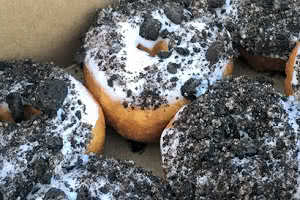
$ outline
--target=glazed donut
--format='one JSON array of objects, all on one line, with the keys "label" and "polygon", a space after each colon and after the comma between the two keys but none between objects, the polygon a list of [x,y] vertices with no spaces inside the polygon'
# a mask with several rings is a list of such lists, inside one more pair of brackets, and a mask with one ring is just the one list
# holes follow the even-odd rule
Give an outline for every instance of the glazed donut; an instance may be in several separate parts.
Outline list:
[{"label": "glazed donut", "polygon": [[[232,59],[234,53],[231,43],[231,39],[227,31],[212,20],[208,21],[207,18],[190,21],[189,12],[180,5],[170,1],[166,3],[162,1],[146,0],[123,4],[122,0],[118,8],[107,8],[99,11],[93,24],[84,38],[83,52],[85,53],[84,66],[84,73],[86,85],[100,102],[107,120],[121,135],[129,139],[142,142],[151,142],[158,141],[163,129],[181,106],[187,103],[189,99],[193,99],[205,91],[208,86],[224,76],[232,73],[233,66]],[[194,94],[192,88],[196,86],[203,89],[199,94]]]},{"label": "glazed donut", "polygon": [[291,96],[291,95],[295,96],[298,101],[300,101],[300,82],[299,84],[300,78],[300,42],[297,42],[297,44],[295,48],[293,50],[286,65],[286,72],[285,87],[285,91],[286,95]]},{"label": "glazed donut", "polygon": [[32,193],[28,195],[27,200],[46,199],[57,199],[80,200],[99,199],[103,200],[108,199],[116,200],[135,199],[145,200],[156,199],[170,199],[171,193],[168,189],[166,184],[164,184],[162,179],[152,175],[152,173],[141,168],[136,167],[132,161],[123,161],[107,158],[100,156],[94,156],[80,155],[70,163],[63,163],[62,167],[65,170],[60,170],[52,179],[51,184],[45,185],[36,185]]},{"label": "glazed donut", "polygon": [[48,184],[51,179],[51,174],[57,164],[63,159],[67,159],[69,154],[94,152],[99,153],[102,151],[105,135],[105,127],[103,114],[100,107],[85,87],[78,81],[53,64],[39,64],[28,60],[20,61],[0,61],[0,103],[1,107],[0,112],[1,119],[0,124],[0,199],[24,199],[35,184]]},{"label": "glazed donut", "polygon": [[298,161],[299,163],[298,135],[300,128],[300,105],[276,92],[268,80],[261,77],[251,79],[246,76],[219,81],[204,94],[190,104],[182,107],[162,134],[160,146],[162,158],[162,165],[167,179],[173,190],[177,192],[177,199],[291,199],[296,194],[298,199],[300,195]]}]

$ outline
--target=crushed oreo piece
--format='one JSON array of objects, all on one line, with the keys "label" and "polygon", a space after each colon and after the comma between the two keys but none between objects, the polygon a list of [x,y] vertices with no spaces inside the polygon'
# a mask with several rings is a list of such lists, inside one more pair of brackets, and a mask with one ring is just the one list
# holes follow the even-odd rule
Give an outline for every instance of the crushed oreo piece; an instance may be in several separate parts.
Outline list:
[{"label": "crushed oreo piece", "polygon": [[13,118],[16,123],[19,123],[24,120],[24,110],[23,101],[21,95],[17,93],[9,93],[11,94],[7,95],[6,100],[7,103],[11,112]]},{"label": "crushed oreo piece", "polygon": [[60,189],[56,188],[52,188],[48,190],[43,199],[44,200],[68,200],[67,195]]},{"label": "crushed oreo piece", "polygon": [[168,38],[168,37],[171,33],[166,29],[164,29],[160,32],[159,36],[160,34],[160,37],[164,38],[162,39]]},{"label": "crushed oreo piece", "polygon": [[189,49],[180,47],[176,47],[174,48],[177,53],[183,56],[189,56],[190,53]]},{"label": "crushed oreo piece", "polygon": [[210,9],[214,9],[222,7],[225,3],[226,0],[208,0],[208,8]]},{"label": "crushed oreo piece", "polygon": [[55,152],[59,152],[62,148],[63,146],[63,142],[62,138],[58,137],[54,137],[56,136],[52,137],[47,137],[45,144],[46,146],[47,144],[47,147]]},{"label": "crushed oreo piece", "polygon": [[181,68],[180,67],[180,64],[169,62],[171,63],[168,63],[167,67],[167,71],[172,74],[176,74],[177,73],[177,69]]},{"label": "crushed oreo piece", "polygon": [[114,74],[107,80],[107,82],[109,87],[113,87],[114,85],[114,81],[118,79],[118,75]]},{"label": "crushed oreo piece", "polygon": [[156,41],[159,36],[159,33],[162,26],[161,22],[156,19],[147,16],[147,17],[144,18],[144,21],[140,27],[139,35],[144,38],[148,40]]},{"label": "crushed oreo piece", "polygon": [[38,94],[37,97],[37,101],[39,104],[41,109],[50,114],[54,114],[56,115],[57,110],[61,107],[68,93],[68,87],[66,82],[62,80],[55,79],[53,80],[47,80],[41,83],[38,88],[36,92]]},{"label": "crushed oreo piece", "polygon": [[206,53],[206,55],[205,55],[207,60],[210,61],[211,64],[214,64],[218,62],[219,58],[224,52],[225,51],[224,49],[224,45],[221,41],[217,41],[213,43],[209,46],[209,47]]},{"label": "crushed oreo piece", "polygon": [[37,159],[39,160],[35,160],[35,162],[33,164],[33,175],[37,181],[43,184],[49,184],[51,180],[52,175],[50,169],[48,161],[44,159]]},{"label": "crushed oreo piece", "polygon": [[187,80],[181,88],[180,91],[181,89],[181,95],[187,99],[192,101],[196,99],[197,97],[197,88],[200,84],[201,86],[201,80],[199,79],[191,78]]},{"label": "crushed oreo piece", "polygon": [[170,3],[169,5],[168,3],[164,9],[164,11],[166,15],[173,23],[177,24],[181,24],[183,20],[183,8],[179,6],[180,5],[174,3]]}]

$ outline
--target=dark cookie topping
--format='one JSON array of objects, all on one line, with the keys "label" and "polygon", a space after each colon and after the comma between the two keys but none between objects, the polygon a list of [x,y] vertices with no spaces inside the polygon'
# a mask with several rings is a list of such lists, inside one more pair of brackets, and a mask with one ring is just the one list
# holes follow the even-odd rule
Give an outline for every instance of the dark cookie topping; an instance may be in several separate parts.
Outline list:
[{"label": "dark cookie topping", "polygon": [[300,39],[300,2],[297,0],[288,0],[284,1],[272,0],[267,1],[253,0],[247,0],[241,1],[235,0],[231,3],[237,7],[237,14],[233,18],[235,25],[235,29],[232,34],[237,34],[236,43],[246,50],[252,55],[260,55],[277,58],[287,59],[291,51],[294,47],[296,41]]},{"label": "dark cookie topping", "polygon": [[69,199],[72,197],[77,196],[77,200],[98,199],[114,199],[118,200],[133,199],[141,200],[150,199],[171,199],[171,192],[167,190],[167,187],[160,178],[153,176],[152,173],[143,169],[136,167],[133,162],[127,161],[121,161],[112,159],[108,159],[100,156],[89,156],[83,155],[79,156],[75,155],[71,163],[64,163],[62,168],[67,168],[70,170],[61,170],[55,176],[51,185],[41,185],[36,187],[36,192],[31,193],[29,200],[32,200],[49,196],[49,191],[53,191],[53,187],[58,187],[62,189],[51,192],[51,197],[66,195]]},{"label": "dark cookie topping", "polygon": [[298,151],[296,141],[298,140],[296,127],[300,127],[290,113],[295,112],[294,116],[299,117],[300,109],[289,105],[285,98],[275,92],[268,80],[259,78],[253,80],[246,77],[242,77],[218,82],[203,95],[189,105],[184,107],[178,114],[172,128],[167,129],[163,134],[161,146],[163,165],[167,173],[167,179],[180,199],[292,199],[297,190],[298,164],[297,157]]},{"label": "dark cookie topping", "polygon": [[180,6],[176,4],[172,3],[168,4],[167,5],[164,10],[164,11],[166,15],[172,22],[176,24],[180,24],[183,20],[183,7]]},{"label": "dark cookie topping", "polygon": [[144,38],[148,40],[153,40],[153,41],[157,40],[157,39],[159,35],[159,31],[160,31],[162,25],[161,24],[157,19],[153,19],[152,17],[146,17],[145,19],[144,17],[144,22],[141,24],[140,29],[139,35]]}]

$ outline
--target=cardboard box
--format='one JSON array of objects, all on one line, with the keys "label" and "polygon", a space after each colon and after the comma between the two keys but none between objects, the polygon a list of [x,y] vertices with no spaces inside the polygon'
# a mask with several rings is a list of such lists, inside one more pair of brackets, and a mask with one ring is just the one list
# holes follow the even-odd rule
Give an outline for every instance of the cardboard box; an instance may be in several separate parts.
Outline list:
[{"label": "cardboard box", "polygon": [[73,55],[80,45],[80,37],[89,28],[89,23],[95,12],[96,8],[107,6],[113,0],[52,0],[48,1],[42,0],[24,0],[18,1],[4,0],[0,0],[1,5],[0,10],[0,59],[26,58],[29,57],[39,61],[53,61],[65,66],[70,65],[73,61]]}]

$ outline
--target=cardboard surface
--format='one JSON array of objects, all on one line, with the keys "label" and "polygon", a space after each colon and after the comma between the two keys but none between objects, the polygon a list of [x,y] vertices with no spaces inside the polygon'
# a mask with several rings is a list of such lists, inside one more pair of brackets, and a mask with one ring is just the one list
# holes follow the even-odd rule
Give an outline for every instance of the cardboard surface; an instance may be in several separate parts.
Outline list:
[{"label": "cardboard surface", "polygon": [[39,61],[53,61],[64,66],[70,65],[73,61],[73,55],[80,45],[80,37],[88,29],[91,18],[94,14],[96,8],[107,6],[113,0],[25,0],[15,1],[9,0],[0,0],[0,59],[24,58],[29,57]]}]

